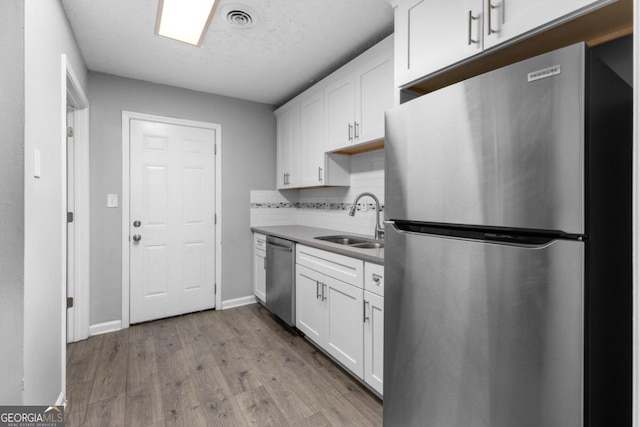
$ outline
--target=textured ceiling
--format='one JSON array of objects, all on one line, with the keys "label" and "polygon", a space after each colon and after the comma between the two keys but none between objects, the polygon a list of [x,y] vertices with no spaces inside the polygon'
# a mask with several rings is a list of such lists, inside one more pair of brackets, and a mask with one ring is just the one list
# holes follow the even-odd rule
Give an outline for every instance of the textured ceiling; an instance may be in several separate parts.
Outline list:
[{"label": "textured ceiling", "polygon": [[[155,35],[157,0],[61,0],[89,70],[275,105],[280,105],[393,31],[393,10],[386,0],[259,0],[221,1],[201,46],[195,47]],[[232,27],[226,20],[227,11],[234,9],[249,11],[254,19],[254,25],[248,28]]]}]

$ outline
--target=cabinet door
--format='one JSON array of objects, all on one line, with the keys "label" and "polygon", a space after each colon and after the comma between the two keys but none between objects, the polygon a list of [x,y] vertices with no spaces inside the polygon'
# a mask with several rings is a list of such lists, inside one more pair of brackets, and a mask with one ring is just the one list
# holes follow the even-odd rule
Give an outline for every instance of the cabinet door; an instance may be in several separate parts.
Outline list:
[{"label": "cabinet door", "polygon": [[329,353],[357,376],[363,379],[363,290],[328,276],[324,276],[324,295],[326,299],[326,336],[327,344],[325,348]]},{"label": "cabinet door", "polygon": [[492,47],[518,36],[549,24],[556,24],[565,19],[573,16],[577,13],[581,14],[615,0],[539,0],[535,1],[527,0],[484,0],[484,49]]},{"label": "cabinet door", "polygon": [[300,140],[300,105],[296,104],[286,111],[281,114],[277,117],[277,169],[278,173],[277,180],[277,189],[293,188],[297,187],[299,176]]},{"label": "cabinet door", "polygon": [[364,333],[364,380],[368,384],[375,390],[381,394],[383,393],[383,368],[384,346],[384,298],[366,291],[364,293],[365,314]]},{"label": "cabinet door", "polygon": [[331,151],[346,147],[353,143],[354,133],[355,103],[354,74],[349,73],[348,75],[336,81],[325,89],[325,95],[327,112],[326,114],[327,138],[325,148],[326,151]]},{"label": "cabinet door", "polygon": [[266,255],[264,251],[258,249],[254,249],[254,295],[258,298],[263,302],[266,302],[266,287],[265,289],[266,281]]},{"label": "cabinet door", "polygon": [[296,327],[306,335],[310,339],[319,345],[324,347],[326,340],[324,332],[325,326],[325,305],[323,300],[322,291],[323,275],[315,271],[298,264],[296,264]]},{"label": "cabinet door", "polygon": [[356,87],[356,115],[354,133],[355,143],[362,143],[384,139],[384,112],[394,106],[393,67],[392,53],[390,50],[389,54],[370,62],[356,71],[355,75]]},{"label": "cabinet door", "polygon": [[300,129],[301,133],[300,146],[300,186],[306,187],[323,185],[324,181],[325,166],[324,141],[324,128],[323,124],[324,116],[324,95],[322,91],[318,92],[305,99],[301,104],[300,121]]},{"label": "cabinet door", "polygon": [[395,67],[396,86],[403,86],[413,81],[482,51],[482,26],[483,0],[444,1],[436,0],[404,0],[399,3],[395,13]]}]

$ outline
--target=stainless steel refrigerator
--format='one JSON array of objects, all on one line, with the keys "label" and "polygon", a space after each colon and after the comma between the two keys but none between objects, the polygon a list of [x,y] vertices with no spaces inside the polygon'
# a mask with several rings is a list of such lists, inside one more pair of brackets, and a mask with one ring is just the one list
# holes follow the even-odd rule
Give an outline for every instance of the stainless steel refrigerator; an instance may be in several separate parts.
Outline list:
[{"label": "stainless steel refrigerator", "polygon": [[417,98],[386,113],[386,190],[384,426],[461,427],[590,427],[631,425],[631,378],[632,362],[631,217],[632,89],[583,44],[577,44],[485,74]]}]

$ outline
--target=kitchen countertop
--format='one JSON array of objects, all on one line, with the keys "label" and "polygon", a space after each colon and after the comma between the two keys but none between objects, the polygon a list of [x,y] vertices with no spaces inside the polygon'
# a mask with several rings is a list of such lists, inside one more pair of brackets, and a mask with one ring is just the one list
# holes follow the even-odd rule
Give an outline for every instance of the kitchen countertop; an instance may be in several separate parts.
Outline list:
[{"label": "kitchen countertop", "polygon": [[254,227],[250,228],[254,232],[290,240],[308,246],[351,257],[378,264],[384,264],[384,249],[362,249],[315,239],[315,237],[337,235],[345,235],[373,239],[373,236],[345,232],[328,229],[319,228],[296,225],[278,226]]}]

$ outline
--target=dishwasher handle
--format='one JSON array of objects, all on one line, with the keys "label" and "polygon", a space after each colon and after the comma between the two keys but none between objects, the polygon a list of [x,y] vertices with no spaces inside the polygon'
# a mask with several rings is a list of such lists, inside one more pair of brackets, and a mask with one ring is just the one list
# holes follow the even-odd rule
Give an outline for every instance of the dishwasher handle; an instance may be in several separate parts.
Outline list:
[{"label": "dishwasher handle", "polygon": [[268,241],[267,245],[272,247],[273,249],[282,251],[291,252],[292,252],[292,248],[290,247],[283,246],[269,242]]}]

